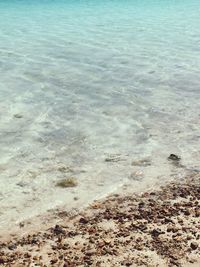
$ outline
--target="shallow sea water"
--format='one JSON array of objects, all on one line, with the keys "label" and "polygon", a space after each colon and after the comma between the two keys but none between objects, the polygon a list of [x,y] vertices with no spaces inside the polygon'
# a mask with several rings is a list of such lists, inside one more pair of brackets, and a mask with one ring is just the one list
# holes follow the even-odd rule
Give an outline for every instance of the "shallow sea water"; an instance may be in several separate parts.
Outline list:
[{"label": "shallow sea water", "polygon": [[[112,191],[123,183],[130,184],[135,190],[150,186],[178,175],[183,175],[189,170],[199,172],[200,150],[200,3],[196,0],[137,0],[67,1],[0,0],[0,231],[6,227],[59,206],[63,206],[67,209],[85,204]],[[74,176],[78,181],[78,187],[70,189],[62,189],[55,186],[56,182],[63,178]],[[167,159],[170,153],[175,153],[181,156],[184,167],[173,166]],[[134,162],[146,159],[146,163]]]}]

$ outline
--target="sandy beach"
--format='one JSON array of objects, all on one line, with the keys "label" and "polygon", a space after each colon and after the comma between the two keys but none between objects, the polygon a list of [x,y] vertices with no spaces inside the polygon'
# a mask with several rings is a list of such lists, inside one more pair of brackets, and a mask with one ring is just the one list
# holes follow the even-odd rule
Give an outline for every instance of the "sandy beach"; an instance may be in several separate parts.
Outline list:
[{"label": "sandy beach", "polygon": [[4,241],[0,243],[0,265],[16,267],[25,266],[52,266],[59,267],[92,266],[103,266],[101,267],[117,266],[199,266],[200,260],[200,174],[194,174],[167,184],[154,191],[148,190],[140,194],[130,193],[130,188],[125,191],[113,194],[99,201],[95,201],[88,207],[78,214],[70,215],[63,211],[58,213],[59,223],[55,225],[49,219],[48,226],[44,224],[34,229],[29,229],[28,234],[26,225],[21,225],[21,230],[14,235],[7,237]]}]

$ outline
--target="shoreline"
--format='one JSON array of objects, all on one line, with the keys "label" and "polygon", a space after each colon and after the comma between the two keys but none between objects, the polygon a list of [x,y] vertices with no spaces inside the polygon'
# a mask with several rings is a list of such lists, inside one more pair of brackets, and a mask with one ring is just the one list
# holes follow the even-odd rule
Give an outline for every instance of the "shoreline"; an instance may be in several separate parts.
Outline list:
[{"label": "shoreline", "polygon": [[[49,220],[47,224],[31,230],[18,237],[14,237],[9,241],[1,241],[0,246],[0,265],[7,266],[56,266],[60,267],[73,266],[175,266],[197,266],[200,262],[200,226],[199,219],[200,215],[199,211],[200,205],[200,174],[194,174],[179,180],[174,181],[162,186],[158,189],[148,191],[138,194],[127,191],[111,195],[95,202],[80,212],[70,216],[64,212],[60,214],[59,224],[54,225],[55,220]],[[21,229],[23,233],[23,226]]]},{"label": "shoreline", "polygon": [[[1,219],[0,232],[0,240],[7,240],[10,238],[22,237],[26,234],[33,232],[37,229],[45,230],[46,228],[63,221],[63,216],[68,217],[74,216],[84,210],[93,202],[98,200],[99,201],[115,193],[119,193],[121,195],[137,194],[148,191],[153,191],[172,182],[178,178],[179,179],[199,173],[199,170],[195,168],[189,168],[173,160],[163,162],[163,170],[154,166],[149,158],[143,158],[132,161],[132,172],[123,174],[126,178],[121,178],[120,183],[117,178],[114,185],[113,183],[116,173],[114,172],[111,180],[107,179],[105,183],[101,182],[99,178],[93,183],[89,180],[83,181],[83,179],[79,181],[77,186],[66,188],[59,188],[53,183],[56,191],[52,197],[45,190],[39,201],[32,200],[34,201],[27,200],[28,204],[27,206],[25,202],[22,207],[20,204],[16,205],[17,209],[17,213],[13,213],[13,207],[9,208],[9,203],[6,209],[2,209],[3,221]],[[49,207],[43,210],[44,203],[41,202],[48,202]],[[113,168],[115,164],[111,162],[107,167]],[[67,167],[62,166],[62,169]]]}]

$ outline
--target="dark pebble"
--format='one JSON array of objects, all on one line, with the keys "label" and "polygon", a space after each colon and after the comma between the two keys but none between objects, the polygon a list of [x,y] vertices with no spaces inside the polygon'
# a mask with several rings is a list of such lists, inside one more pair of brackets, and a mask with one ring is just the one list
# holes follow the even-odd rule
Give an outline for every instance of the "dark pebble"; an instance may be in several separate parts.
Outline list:
[{"label": "dark pebble", "polygon": [[180,161],[182,159],[180,157],[175,154],[169,154],[171,155],[167,158],[170,160],[176,161]]},{"label": "dark pebble", "polygon": [[190,247],[193,249],[191,250],[196,250],[198,247],[198,243],[196,242],[192,242],[190,245]]},{"label": "dark pebble", "polygon": [[79,223],[83,224],[87,224],[88,222],[88,220],[86,218],[82,217],[81,219],[80,217]]}]

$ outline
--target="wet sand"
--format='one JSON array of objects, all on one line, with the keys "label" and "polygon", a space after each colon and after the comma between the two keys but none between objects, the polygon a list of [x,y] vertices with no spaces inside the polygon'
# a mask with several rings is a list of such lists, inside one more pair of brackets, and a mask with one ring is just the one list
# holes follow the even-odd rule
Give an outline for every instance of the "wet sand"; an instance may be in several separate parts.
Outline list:
[{"label": "wet sand", "polygon": [[139,194],[131,193],[130,188],[126,192],[122,192],[118,194],[113,194],[102,200],[95,202],[78,214],[70,216],[64,212],[59,212],[60,221],[59,224],[48,227],[43,225],[37,230],[31,230],[28,234],[23,231],[23,225],[21,225],[21,231],[18,236],[16,235],[0,243],[0,265],[5,266],[44,266],[70,267],[81,266],[100,266],[104,267],[113,266],[199,266],[200,260],[200,174],[194,174],[182,179],[178,179],[174,182],[165,185],[154,191],[150,190]]}]

